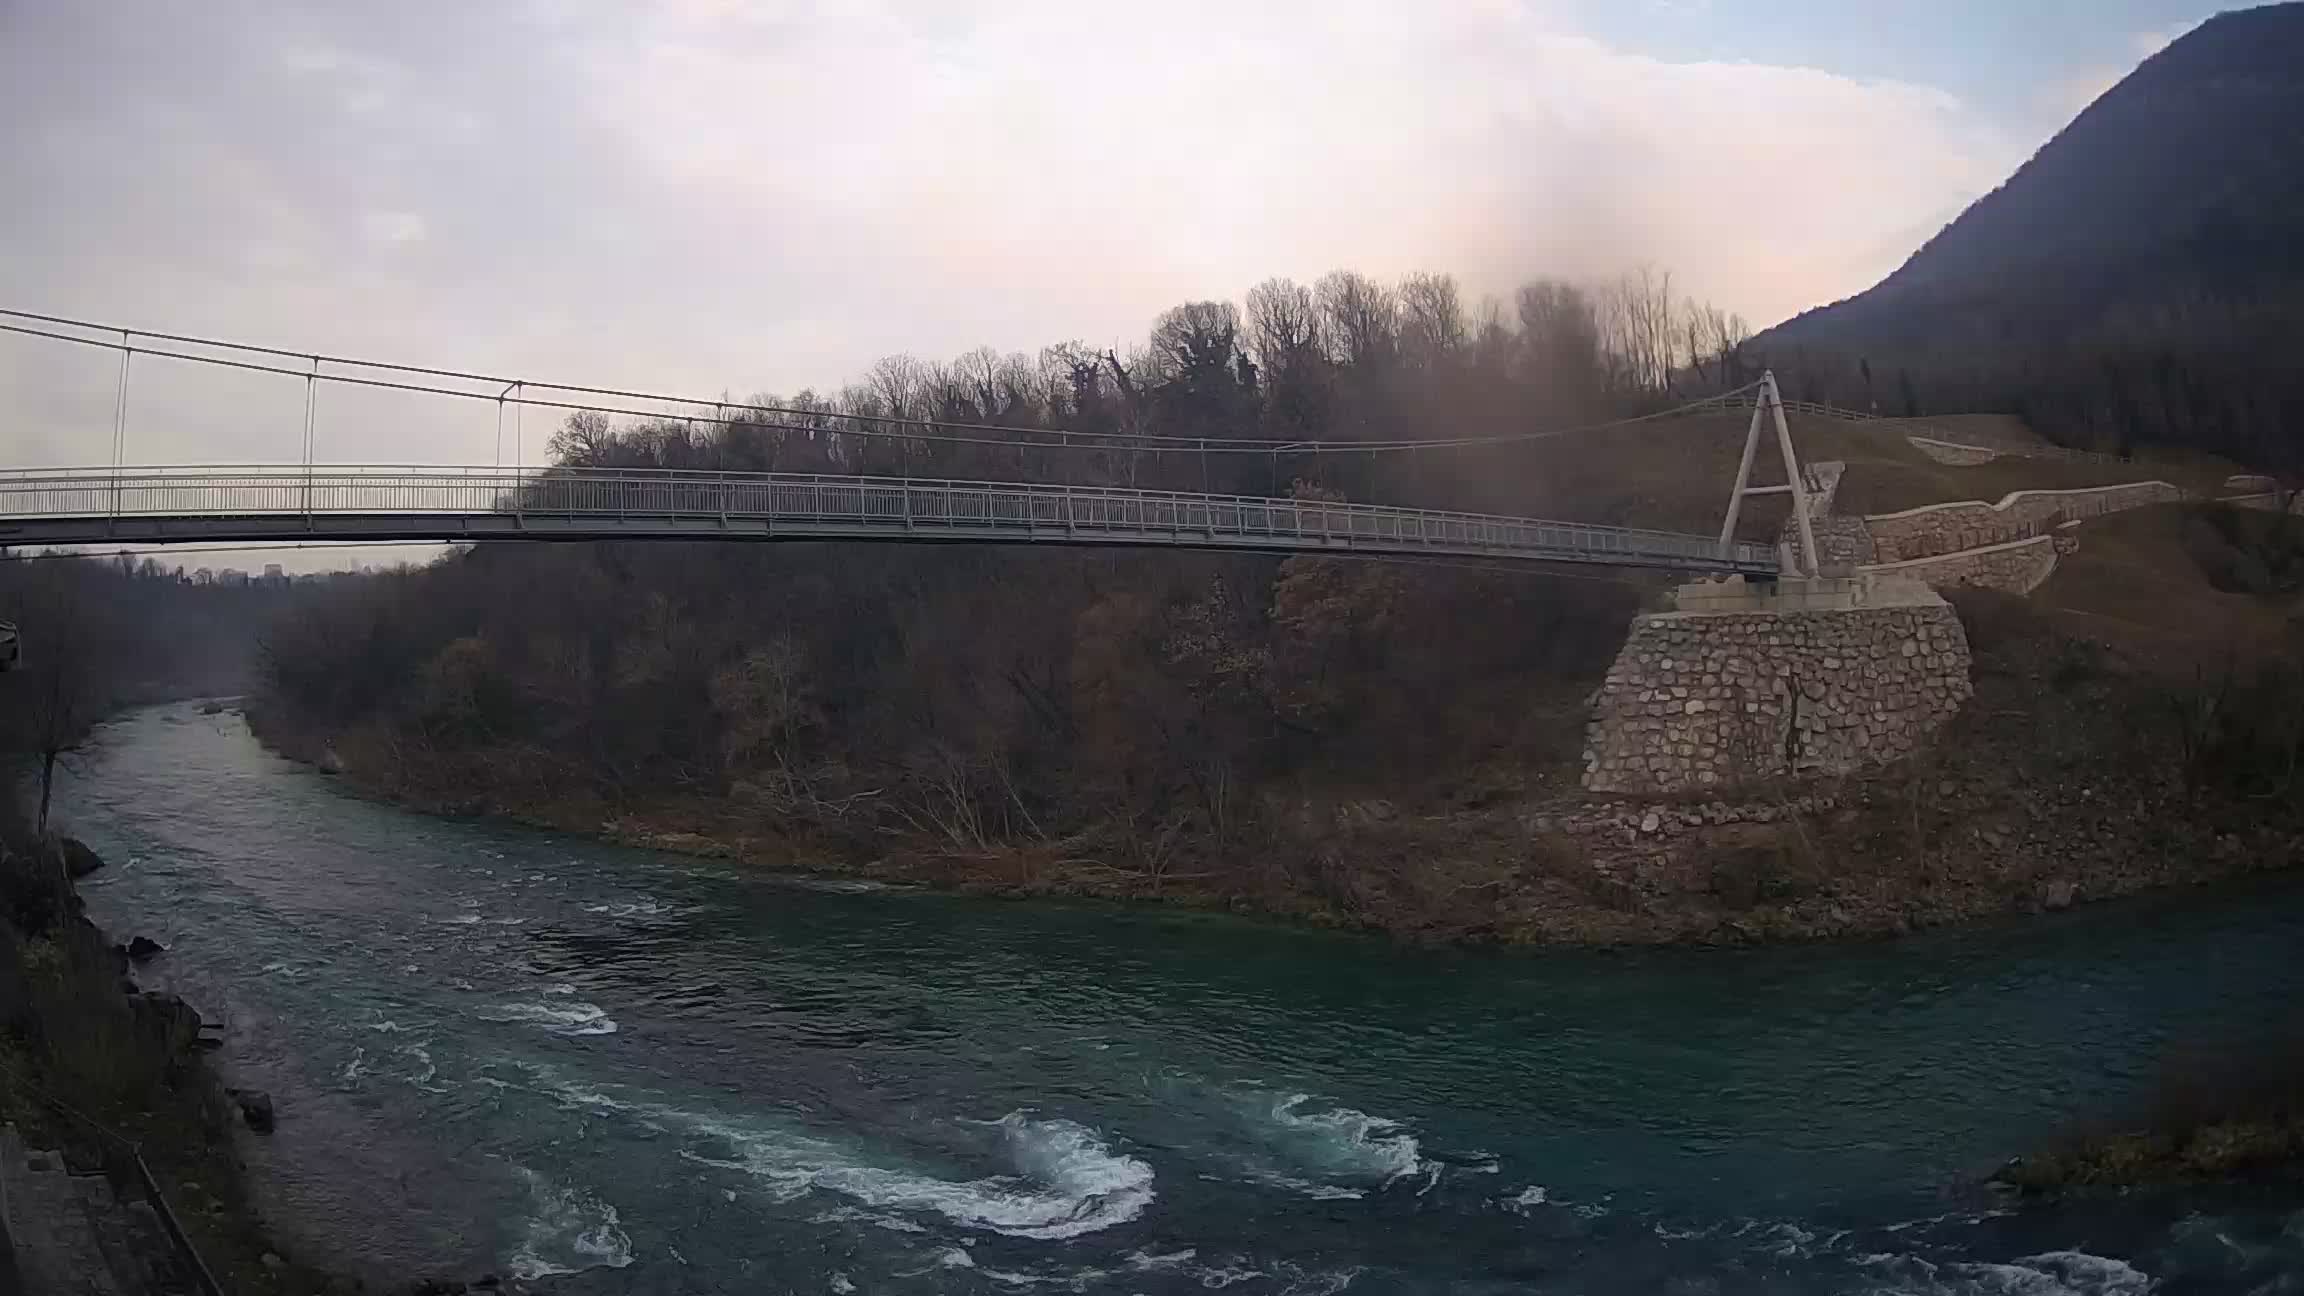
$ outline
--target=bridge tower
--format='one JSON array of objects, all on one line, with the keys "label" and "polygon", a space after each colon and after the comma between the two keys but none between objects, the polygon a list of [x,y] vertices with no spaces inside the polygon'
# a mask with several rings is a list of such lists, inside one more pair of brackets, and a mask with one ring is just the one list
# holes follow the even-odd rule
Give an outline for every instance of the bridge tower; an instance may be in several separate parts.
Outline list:
[{"label": "bridge tower", "polygon": [[[1815,539],[1808,495],[1772,369],[1763,375],[1719,539],[1723,552],[1732,544],[1743,501],[1747,496],[1789,494],[1800,546],[1797,564],[1789,553],[1784,555],[1783,574],[1815,580],[1820,574],[1819,553]],[[1763,431],[1763,420],[1771,417],[1785,474],[1785,485],[1754,487],[1749,484]]]},{"label": "bridge tower", "polygon": [[[1641,613],[1596,696],[1587,735],[1585,788],[1601,794],[1647,796],[1740,794],[1813,776],[1836,775],[1902,758],[1921,749],[1970,697],[1970,652],[1961,623],[1950,605],[1919,580],[1875,574],[1823,578],[1808,486],[1793,446],[1777,382],[1771,371],[1762,379],[1719,541],[1731,545],[1744,498],[1755,495],[1789,494],[1799,553],[1788,536],[1779,546],[1781,580],[1753,582],[1740,577],[1681,586],[1668,609]],[[1749,482],[1766,420],[1772,420],[1786,484],[1756,487]]]}]

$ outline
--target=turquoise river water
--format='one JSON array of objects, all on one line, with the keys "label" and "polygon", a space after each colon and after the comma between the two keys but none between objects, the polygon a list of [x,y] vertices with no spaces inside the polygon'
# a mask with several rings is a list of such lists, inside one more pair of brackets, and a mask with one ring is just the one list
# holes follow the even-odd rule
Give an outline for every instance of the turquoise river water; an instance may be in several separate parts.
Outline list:
[{"label": "turquoise river water", "polygon": [[98,921],[170,947],[143,975],[228,1023],[227,1070],[277,1098],[280,1129],[253,1152],[269,1211],[310,1251],[390,1276],[498,1274],[535,1290],[572,1292],[1983,1293],[2304,1292],[2304,1193],[2263,1188],[2134,1193],[2019,1209],[1977,1180],[2069,1121],[2118,1111],[2148,1090],[2165,1050],[2284,1029],[2304,996],[2304,889],[2287,883],[2128,902],[1887,942],[1729,951],[1455,953],[1159,909],[975,901],[851,882],[790,878],[498,825],[430,819],[367,802],[256,745],[238,717],[179,705],[137,712],[106,727],[59,813],[112,863],[85,886]]}]

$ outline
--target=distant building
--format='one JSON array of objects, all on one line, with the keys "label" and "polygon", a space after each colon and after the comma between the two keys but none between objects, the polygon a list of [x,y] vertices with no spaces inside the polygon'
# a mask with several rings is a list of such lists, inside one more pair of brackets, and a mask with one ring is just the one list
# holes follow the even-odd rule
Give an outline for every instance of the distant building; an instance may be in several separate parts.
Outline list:
[{"label": "distant building", "polygon": [[282,566],[276,563],[265,565],[263,573],[263,580],[265,584],[275,585],[286,584],[286,578]]}]

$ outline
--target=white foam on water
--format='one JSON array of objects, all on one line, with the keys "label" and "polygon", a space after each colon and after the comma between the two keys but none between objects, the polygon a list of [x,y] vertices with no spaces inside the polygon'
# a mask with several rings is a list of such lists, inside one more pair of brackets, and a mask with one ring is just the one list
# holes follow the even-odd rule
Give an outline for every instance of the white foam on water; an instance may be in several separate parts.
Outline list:
[{"label": "white foam on water", "polygon": [[347,1083],[356,1082],[365,1071],[364,1061],[365,1057],[365,1049],[356,1046],[354,1056],[341,1071],[341,1079]]},{"label": "white foam on water", "polygon": [[919,888],[863,879],[827,878],[788,875],[764,878],[769,884],[832,894],[874,894],[915,890]]},{"label": "white foam on water", "polygon": [[1360,1197],[1365,1186],[1379,1186],[1412,1176],[1426,1177],[1425,1192],[1436,1182],[1442,1166],[1423,1157],[1418,1140],[1398,1122],[1340,1105],[1315,1107],[1310,1095],[1298,1093],[1264,1101],[1261,1113],[1263,1142],[1287,1163],[1285,1170],[1268,1168],[1256,1174],[1263,1181],[1321,1199]]},{"label": "white foam on water", "polygon": [[1546,1187],[1537,1183],[1523,1188],[1519,1193],[1503,1200],[1503,1205],[1508,1209],[1523,1214],[1528,1208],[1546,1204],[1549,1199]]},{"label": "white foam on water", "polygon": [[436,922],[447,925],[477,925],[483,921],[478,913],[465,913],[435,920]]},{"label": "white foam on water", "polygon": [[613,1034],[618,1030],[617,1023],[596,1005],[579,1001],[556,1004],[512,1002],[493,1005],[477,1014],[488,1021],[534,1025],[563,1036],[589,1036]]},{"label": "white foam on water", "polygon": [[848,1296],[857,1290],[854,1283],[843,1273],[836,1272],[830,1276],[829,1285],[829,1290],[837,1296]]},{"label": "white foam on water", "polygon": [[[897,1216],[866,1211],[852,1206],[841,1206],[812,1215],[808,1221],[815,1224],[861,1222],[892,1231],[913,1234],[925,1234],[928,1230],[917,1224]],[[732,1190],[723,1190],[726,1200],[734,1201],[738,1195]]]},{"label": "white foam on water", "polygon": [[1891,1285],[1872,1289],[1876,1296],[2147,1296],[2155,1287],[2155,1279],[2121,1260],[2074,1251],[2057,1251],[2022,1257],[2009,1263],[1927,1262],[1916,1257],[1870,1256],[1862,1262],[1868,1267],[1902,1270]]},{"label": "white foam on water", "polygon": [[684,1148],[679,1155],[693,1163],[742,1173],[763,1185],[779,1201],[793,1200],[812,1191],[832,1192],[872,1209],[866,1220],[899,1231],[918,1231],[897,1212],[933,1213],[959,1225],[1021,1238],[1062,1241],[1136,1219],[1155,1197],[1153,1169],[1139,1158],[1115,1153],[1093,1129],[1062,1118],[1035,1118],[1018,1111],[980,1125],[997,1131],[1005,1171],[975,1180],[946,1180],[916,1169],[883,1165],[825,1138],[646,1101],[621,1099],[584,1084],[563,1081],[546,1069],[522,1063],[564,1104],[633,1116],[655,1129],[686,1131],[713,1140],[733,1154],[726,1157]]},{"label": "white foam on water", "polygon": [[[979,1267],[980,1276],[1004,1286],[1021,1289],[1046,1288],[1083,1292],[1115,1280],[1134,1283],[1151,1274],[1173,1274],[1187,1278],[1205,1290],[1220,1290],[1245,1281],[1271,1276],[1262,1270],[1221,1263],[1205,1264],[1198,1262],[1196,1249],[1160,1254],[1138,1251],[1130,1252],[1118,1268],[1088,1267],[1048,1272],[1027,1272]],[[1290,1283],[1289,1290],[1300,1290],[1308,1275],[1283,1263],[1281,1278]],[[1309,1275],[1314,1285],[1333,1281],[1335,1275]]]},{"label": "white foam on water", "polygon": [[585,907],[584,912],[603,915],[615,918],[627,918],[677,916],[695,912],[695,907],[673,904],[653,899],[646,899],[638,901],[594,904]]},{"label": "white foam on water", "polygon": [[896,1276],[905,1277],[916,1277],[943,1269],[972,1269],[976,1267],[973,1257],[959,1247],[947,1247],[940,1250],[929,1264],[919,1269],[901,1272]]},{"label": "white foam on water", "polygon": [[724,1163],[693,1155],[690,1159],[742,1171],[764,1181],[785,1199],[813,1189],[830,1191],[882,1210],[934,1213],[964,1227],[984,1229],[1013,1237],[1062,1241],[1135,1219],[1154,1198],[1152,1170],[1143,1160],[1115,1153],[1089,1128],[1064,1119],[1034,1119],[1015,1111],[995,1122],[1011,1172],[959,1182],[915,1171],[873,1164],[821,1140],[697,1120],[692,1126],[738,1148],[739,1160]]},{"label": "white foam on water", "polygon": [[569,983],[556,983],[543,988],[542,993],[549,995],[569,995],[575,993],[576,987]]},{"label": "white foam on water", "polygon": [[420,1073],[405,1077],[408,1083],[423,1091],[437,1094],[449,1092],[446,1088],[431,1084],[438,1074],[437,1066],[428,1051],[427,1042],[402,1047],[396,1052],[414,1058],[421,1068]]},{"label": "white foam on water", "polygon": [[525,1281],[597,1268],[621,1269],[633,1263],[631,1240],[622,1230],[617,1209],[583,1189],[559,1186],[524,1167],[513,1167],[528,1184],[532,1210],[525,1224],[522,1244],[506,1263],[511,1275]]}]

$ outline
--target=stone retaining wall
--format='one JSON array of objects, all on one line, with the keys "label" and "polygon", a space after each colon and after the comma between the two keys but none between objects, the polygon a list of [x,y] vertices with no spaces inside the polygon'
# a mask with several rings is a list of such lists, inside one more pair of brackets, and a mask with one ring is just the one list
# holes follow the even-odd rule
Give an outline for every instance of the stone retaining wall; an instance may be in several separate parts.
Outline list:
[{"label": "stone retaining wall", "polygon": [[1655,796],[1719,790],[1790,777],[1846,772],[1911,754],[1970,697],[1969,652],[1959,620],[1943,599],[1909,581],[1882,582],[1897,587],[1893,605],[1827,610],[1650,613],[1639,617],[1597,695],[1587,740],[1585,786],[1595,792]]},{"label": "stone retaining wall", "polygon": [[2260,511],[2282,512],[2285,503],[2285,511],[2304,515],[2304,490],[2291,493],[2274,491],[2265,493],[2240,496],[2224,497],[2216,502],[2234,507]]},{"label": "stone retaining wall", "polygon": [[[1863,518],[1831,513],[1847,465],[1838,461],[1823,461],[1804,466],[1803,476],[1808,486],[1811,523],[1821,555],[1821,566],[1826,569],[1843,569],[1874,561],[1875,551]],[[1796,567],[1800,563],[1801,545],[1797,522],[1788,516],[1780,531],[1779,542]]]},{"label": "stone retaining wall", "polygon": [[2146,481],[2115,486],[2069,490],[2016,491],[1993,505],[1972,501],[1927,506],[1897,513],[1870,515],[1864,519],[1875,548],[1875,561],[1886,564],[1952,553],[2032,537],[2043,525],[2183,499],[2182,489],[2165,481]]},{"label": "stone retaining wall", "polygon": [[1978,466],[2000,458],[2003,452],[1995,449],[1917,436],[1907,436],[1908,443],[1932,461],[1953,466]]},{"label": "stone retaining wall", "polygon": [[1990,589],[2020,595],[2030,594],[2048,579],[2071,538],[2067,535],[2041,535],[2032,538],[1895,563],[1869,565],[1859,569],[1863,574],[1898,575],[1919,579],[1935,590],[1962,588]]}]

